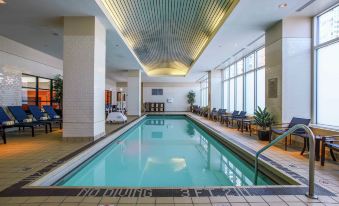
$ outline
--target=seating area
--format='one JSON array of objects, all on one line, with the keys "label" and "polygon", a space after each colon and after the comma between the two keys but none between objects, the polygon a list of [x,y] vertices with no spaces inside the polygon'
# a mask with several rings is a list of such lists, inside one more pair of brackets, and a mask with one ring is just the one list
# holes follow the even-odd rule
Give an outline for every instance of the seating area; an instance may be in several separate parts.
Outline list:
[{"label": "seating area", "polygon": [[30,113],[28,114],[19,106],[10,106],[6,108],[0,106],[0,128],[1,134],[4,144],[8,143],[7,142],[6,134],[6,130],[13,128],[18,128],[19,132],[22,128],[23,131],[26,127],[31,129],[32,138],[35,136],[35,129],[44,128],[46,135],[48,132],[52,132],[52,125],[58,122],[60,130],[62,127],[62,119],[56,113],[52,107],[48,106],[44,106],[44,112],[36,106],[30,106],[29,109]]},{"label": "seating area", "polygon": [[[246,111],[234,111],[230,113],[226,112],[226,109],[218,109],[214,108],[206,114],[206,108],[199,107],[198,105],[193,105],[192,113],[213,121],[218,122],[228,128],[233,128],[242,133],[247,132],[250,136],[258,131],[258,126],[253,115],[246,115]],[[338,135],[328,136],[324,136],[315,134],[315,149],[316,161],[319,161],[321,157],[321,165],[324,166],[325,158],[325,154],[329,152],[333,160],[336,161],[334,151],[339,151],[339,140],[337,140]],[[301,125],[309,126],[311,120],[303,118],[293,117],[289,123],[272,124],[269,129],[269,137],[268,141],[269,143],[276,137],[283,134],[296,125],[303,124]],[[302,139],[303,143],[301,150],[300,155],[304,155],[305,151],[309,149],[309,137],[307,133],[302,129],[298,129],[289,136],[289,143],[288,141],[288,137],[284,137],[284,150],[287,151],[288,145],[292,145],[292,136],[296,138],[295,140],[299,143],[298,139]],[[327,152],[326,148],[330,149]],[[296,147],[299,148],[299,144]]]}]

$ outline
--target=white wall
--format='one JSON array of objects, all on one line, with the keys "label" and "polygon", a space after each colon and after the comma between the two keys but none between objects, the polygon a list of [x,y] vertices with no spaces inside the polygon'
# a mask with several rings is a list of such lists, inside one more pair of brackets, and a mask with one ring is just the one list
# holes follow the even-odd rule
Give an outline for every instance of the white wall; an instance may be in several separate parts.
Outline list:
[{"label": "white wall", "polygon": [[0,35],[0,106],[20,105],[22,104],[21,89],[21,77],[22,73],[25,73],[44,77],[48,78],[52,78],[58,74],[62,74],[62,66],[63,62],[59,59],[51,56],[4,37]]},{"label": "white wall", "polygon": [[[143,84],[143,102],[164,102],[165,104],[165,111],[188,111],[189,109],[189,105],[187,102],[187,97],[188,92],[192,90],[195,91],[196,95],[196,103],[197,105],[200,99],[200,85],[197,83],[150,83],[146,82],[144,83]],[[163,89],[163,95],[152,95],[152,89]],[[173,103],[168,103],[167,100],[169,98],[173,98]]]}]

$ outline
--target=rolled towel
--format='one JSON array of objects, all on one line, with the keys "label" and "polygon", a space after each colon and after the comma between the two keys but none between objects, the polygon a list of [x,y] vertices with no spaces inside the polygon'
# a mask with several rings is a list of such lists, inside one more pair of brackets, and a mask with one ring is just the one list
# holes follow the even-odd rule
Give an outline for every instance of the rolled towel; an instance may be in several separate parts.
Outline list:
[{"label": "rolled towel", "polygon": [[31,119],[24,119],[23,122],[25,123],[29,123],[34,121]]},{"label": "rolled towel", "polygon": [[48,117],[41,117],[40,120],[44,121],[48,120]]},{"label": "rolled towel", "polygon": [[1,125],[7,126],[11,126],[15,124],[15,122],[13,121],[5,121],[1,123],[3,124]]}]

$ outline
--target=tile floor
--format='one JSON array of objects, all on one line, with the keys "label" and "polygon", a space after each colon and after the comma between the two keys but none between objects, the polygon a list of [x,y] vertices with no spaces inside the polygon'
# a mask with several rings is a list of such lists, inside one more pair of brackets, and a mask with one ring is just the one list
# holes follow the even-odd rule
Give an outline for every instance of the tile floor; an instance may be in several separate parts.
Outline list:
[{"label": "tile floor", "polygon": [[[117,205],[126,206],[139,204],[142,205],[159,205],[163,206],[172,205],[184,206],[189,205],[218,205],[222,206],[231,205],[287,205],[339,205],[339,164],[328,160],[325,167],[321,167],[319,162],[316,163],[316,183],[338,195],[338,197],[320,196],[318,200],[311,200],[302,195],[256,196],[231,196],[209,197],[196,197],[192,198],[186,197],[161,197],[157,198],[151,197],[134,198],[114,197],[69,197],[63,196],[19,197],[0,197],[0,206],[17,206],[21,205],[26,206],[80,206]],[[8,145],[0,144],[0,190],[4,189],[50,164],[50,162],[57,160],[89,143],[84,141],[74,142],[66,142],[62,141],[60,129],[47,135],[43,133],[43,129],[41,129],[34,138],[29,136],[29,131],[22,132],[25,134],[18,135],[18,132],[14,132],[8,135]],[[301,156],[299,150],[291,148],[286,152],[280,146],[272,148],[265,152],[265,155],[297,173],[306,177],[308,176],[308,160],[307,155]],[[257,150],[268,143],[266,142],[258,141],[254,134],[251,138],[248,134],[243,134],[234,129],[227,128],[219,123],[194,115],[194,117],[206,123],[215,129],[220,131],[255,150]],[[107,131],[113,131],[120,125],[107,125]],[[135,118],[129,118],[130,121]]]}]

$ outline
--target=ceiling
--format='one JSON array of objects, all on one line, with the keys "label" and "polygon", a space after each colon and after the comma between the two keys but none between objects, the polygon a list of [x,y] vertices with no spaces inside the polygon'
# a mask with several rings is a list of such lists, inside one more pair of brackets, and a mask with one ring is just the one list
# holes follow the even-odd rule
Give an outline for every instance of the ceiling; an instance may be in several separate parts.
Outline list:
[{"label": "ceiling", "polygon": [[[108,30],[107,37],[107,55],[106,59],[107,69],[107,76],[113,80],[126,70],[142,70],[142,67],[131,50],[124,42],[107,17],[94,0],[7,0],[8,3],[4,6],[0,6],[0,35],[4,36],[61,59],[62,58],[63,32],[62,16],[97,16]],[[143,81],[159,82],[160,81],[179,81],[184,82],[195,81],[205,74],[204,72],[215,68],[227,59],[231,61],[237,57],[232,56],[242,49],[238,56],[250,51],[257,44],[248,45],[256,39],[264,34],[265,30],[279,20],[288,16],[313,16],[332,5],[339,2],[339,0],[317,0],[301,12],[295,11],[310,0],[240,0],[237,6],[193,65],[186,77],[150,77],[143,73]],[[288,7],[282,8],[277,6],[282,3],[287,3]],[[121,76],[120,81],[126,78]]]},{"label": "ceiling", "polygon": [[185,76],[193,64],[199,57],[203,50],[237,4],[239,0],[184,0],[141,0],[137,1],[131,0],[101,0],[103,7],[111,18],[116,29],[121,35],[126,43],[131,49],[141,63],[146,73],[150,76]]}]

